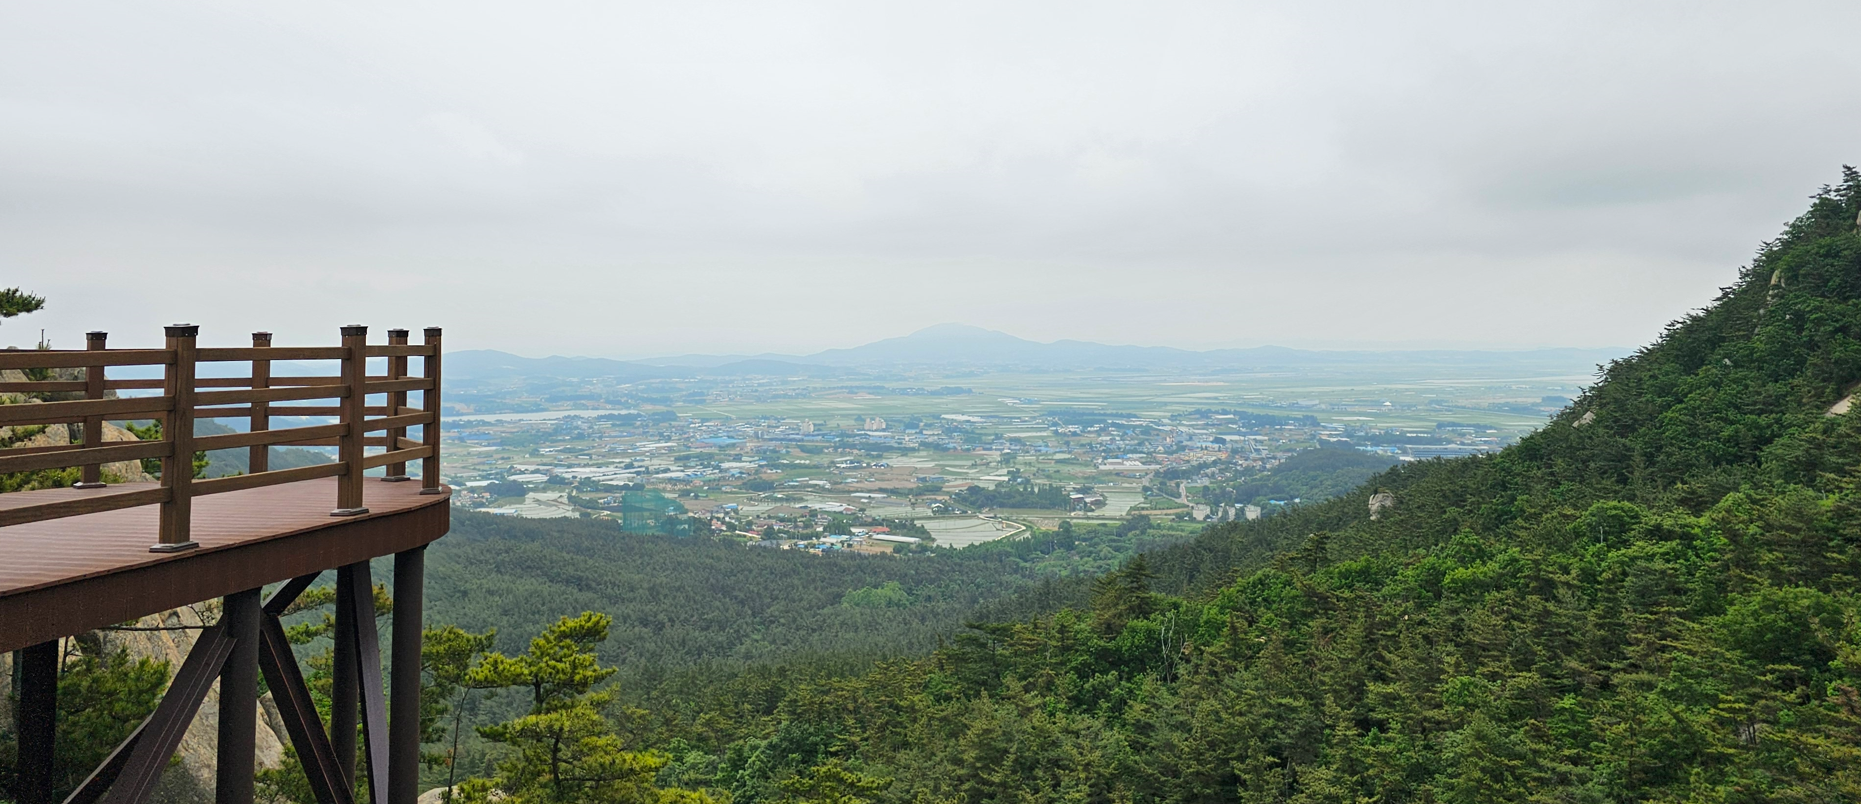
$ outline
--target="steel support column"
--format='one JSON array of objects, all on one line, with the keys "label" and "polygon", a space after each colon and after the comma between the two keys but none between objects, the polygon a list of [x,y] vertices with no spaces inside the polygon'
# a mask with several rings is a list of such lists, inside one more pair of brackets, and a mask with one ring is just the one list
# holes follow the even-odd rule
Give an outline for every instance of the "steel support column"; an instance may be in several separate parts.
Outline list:
[{"label": "steel support column", "polygon": [[360,694],[353,578],[359,566],[354,564],[337,568],[335,626],[332,671],[331,708],[329,741],[336,761],[347,785],[352,789],[356,781],[356,755]]},{"label": "steel support column", "polygon": [[59,642],[55,640],[28,647],[15,654],[20,664],[18,698],[18,766],[16,798],[19,804],[53,804],[54,758]]},{"label": "steel support column", "polygon": [[233,649],[220,674],[217,760],[216,765],[216,804],[251,804],[254,798],[260,633],[260,589],[253,589],[223,597],[223,619],[227,634],[233,641]]},{"label": "steel support column", "polygon": [[354,606],[356,655],[361,703],[363,744],[367,761],[369,799],[371,804],[388,802],[387,784],[389,775],[387,716],[379,638],[370,569],[367,563],[352,565],[348,580],[352,590],[351,602]]},{"label": "steel support column", "polygon": [[388,804],[416,804],[418,793],[420,733],[423,595],[425,546],[396,554],[394,568],[390,689]]}]

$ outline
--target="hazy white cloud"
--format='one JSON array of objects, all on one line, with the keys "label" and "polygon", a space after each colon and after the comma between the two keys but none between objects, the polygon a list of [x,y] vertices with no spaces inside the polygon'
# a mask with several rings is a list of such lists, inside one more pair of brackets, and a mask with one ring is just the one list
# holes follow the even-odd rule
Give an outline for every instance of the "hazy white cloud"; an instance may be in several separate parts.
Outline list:
[{"label": "hazy white cloud", "polygon": [[165,320],[197,320],[216,341],[264,327],[292,340],[330,339],[338,323],[448,327],[453,344],[546,353],[815,350],[959,320],[1033,337],[1197,346],[1260,344],[1634,345],[1706,299],[1856,151],[1861,54],[1849,41],[1861,14],[1856,3],[1030,3],[316,4],[74,3],[0,7],[0,280],[51,296],[51,309],[7,327],[11,342],[42,325],[69,345],[93,327],[148,341]]}]

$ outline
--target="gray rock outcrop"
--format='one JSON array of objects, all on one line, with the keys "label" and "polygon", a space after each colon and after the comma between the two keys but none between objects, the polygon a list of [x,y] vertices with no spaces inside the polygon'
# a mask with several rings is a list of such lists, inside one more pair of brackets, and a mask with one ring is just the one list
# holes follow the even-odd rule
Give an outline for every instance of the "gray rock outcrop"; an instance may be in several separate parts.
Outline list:
[{"label": "gray rock outcrop", "polygon": [[1384,490],[1379,490],[1369,497],[1368,508],[1371,521],[1378,520],[1384,511],[1393,508],[1395,501],[1393,494]]}]

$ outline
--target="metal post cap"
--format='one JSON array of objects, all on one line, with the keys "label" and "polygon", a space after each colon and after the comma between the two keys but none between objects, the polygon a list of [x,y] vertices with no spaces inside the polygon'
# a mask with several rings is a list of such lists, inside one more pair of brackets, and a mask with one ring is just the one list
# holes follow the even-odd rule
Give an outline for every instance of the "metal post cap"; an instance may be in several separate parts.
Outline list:
[{"label": "metal post cap", "polygon": [[270,332],[259,331],[261,332],[252,332],[252,339],[255,341],[263,341],[268,342],[272,340],[273,334]]},{"label": "metal post cap", "polygon": [[108,333],[103,331],[91,331],[86,333],[87,340],[97,341],[100,340],[106,340]]},{"label": "metal post cap", "polygon": [[165,333],[166,337],[177,337],[192,338],[198,336],[199,325],[182,323],[180,324],[173,324],[165,326]]},{"label": "metal post cap", "polygon": [[441,327],[426,327],[424,330],[424,336],[428,338],[441,337]]},{"label": "metal post cap", "polygon": [[404,329],[391,329],[386,332],[389,337],[399,337],[404,338],[408,336],[410,330]]},{"label": "metal post cap", "polygon": [[366,336],[368,329],[367,325],[355,324],[341,326],[341,334],[346,337],[351,336]]}]

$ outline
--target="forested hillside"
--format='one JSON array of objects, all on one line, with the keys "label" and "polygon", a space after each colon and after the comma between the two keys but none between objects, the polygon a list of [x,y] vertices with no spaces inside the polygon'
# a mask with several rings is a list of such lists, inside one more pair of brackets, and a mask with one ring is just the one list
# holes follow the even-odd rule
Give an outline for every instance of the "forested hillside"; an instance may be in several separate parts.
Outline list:
[{"label": "forested hillside", "polygon": [[[427,586],[430,619],[477,631],[496,628],[502,636],[501,647],[514,648],[562,616],[597,610],[616,618],[598,654],[631,678],[702,669],[730,669],[758,663],[801,662],[839,668],[862,667],[878,658],[921,654],[937,646],[939,636],[957,630],[977,607],[1053,581],[1111,570],[1139,551],[1182,541],[1183,533],[1140,517],[1121,525],[1067,525],[1037,538],[1002,541],[970,548],[893,556],[835,555],[745,547],[738,540],[629,535],[605,521],[516,519],[456,510],[451,534],[430,550]],[[890,585],[899,591],[878,606],[859,593]]]},{"label": "forested hillside", "polygon": [[[870,657],[917,653],[935,646],[935,631],[957,624],[979,602],[1017,589],[1021,575],[1003,561],[954,560],[950,557],[820,556],[804,552],[746,548],[738,541],[627,535],[607,521],[527,520],[456,511],[453,533],[430,550],[428,588],[432,618],[475,630],[496,627],[516,646],[562,616],[597,610],[617,617],[600,654],[604,660],[632,668],[677,667],[716,662],[733,665],[772,661],[803,654]],[[848,592],[898,582],[909,597],[903,606],[874,608],[841,605]]]},{"label": "forested hillside", "polygon": [[[1861,801],[1861,610],[1856,599],[1861,518],[1861,414],[1825,414],[1861,377],[1861,179],[1850,169],[1704,310],[1674,324],[1658,342],[1606,368],[1598,384],[1538,433],[1496,456],[1419,463],[1390,470],[1353,493],[1261,522],[1220,526],[1185,544],[1156,550],[1073,595],[1044,587],[1053,605],[1027,604],[1028,619],[981,624],[922,659],[894,660],[851,679],[751,670],[670,711],[627,714],[616,722],[662,784],[741,802],[1245,801],[1350,802]],[[1365,502],[1372,487],[1390,491],[1395,505],[1372,520]],[[519,792],[527,782],[507,767],[494,783]]]},{"label": "forested hillside", "polygon": [[1327,446],[1297,452],[1270,470],[1234,481],[1198,489],[1199,495],[1214,506],[1226,503],[1267,506],[1273,501],[1320,501],[1349,491],[1399,462],[1393,457],[1365,452],[1346,446]]}]

